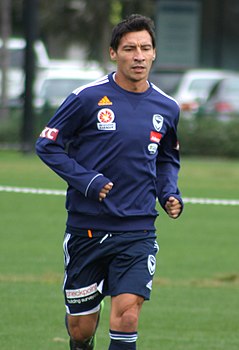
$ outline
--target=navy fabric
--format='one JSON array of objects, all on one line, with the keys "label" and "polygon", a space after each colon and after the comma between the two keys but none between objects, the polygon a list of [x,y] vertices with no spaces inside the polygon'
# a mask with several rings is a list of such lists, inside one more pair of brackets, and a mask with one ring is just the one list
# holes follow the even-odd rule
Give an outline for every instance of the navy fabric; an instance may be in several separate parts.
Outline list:
[{"label": "navy fabric", "polygon": [[66,233],[64,242],[65,262],[65,267],[66,271],[64,285],[64,289],[65,301],[68,313],[73,314],[84,313],[97,307],[102,299],[107,295],[115,296],[124,293],[130,293],[142,296],[147,300],[150,296],[151,288],[156,265],[156,261],[155,257],[158,251],[158,245],[156,241],[156,236],[154,231],[130,232],[99,232],[95,233],[92,231],[92,239],[83,235]]},{"label": "navy fabric", "polygon": [[[179,168],[179,156],[177,138],[177,127],[179,116],[179,107],[175,100],[164,93],[154,85],[149,83],[149,88],[144,93],[136,93],[127,91],[118,86],[114,81],[112,73],[101,79],[76,90],[64,101],[42,132],[36,143],[36,151],[42,160],[67,182],[68,186],[66,204],[68,214],[67,225],[78,228],[119,231],[142,230],[155,230],[154,222],[158,215],[156,208],[156,202],[157,196],[163,209],[168,198],[172,195],[181,201],[180,194],[177,185],[177,180]],[[113,182],[114,186],[105,200],[100,202],[98,197],[101,189],[109,182]]]}]

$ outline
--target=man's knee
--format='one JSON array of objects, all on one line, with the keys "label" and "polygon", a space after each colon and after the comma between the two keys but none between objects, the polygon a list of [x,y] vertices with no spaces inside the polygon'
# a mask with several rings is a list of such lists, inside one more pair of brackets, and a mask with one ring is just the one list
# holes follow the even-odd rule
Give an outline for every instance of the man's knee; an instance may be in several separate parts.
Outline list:
[{"label": "man's knee", "polygon": [[140,311],[144,300],[143,298],[135,295],[123,294],[112,298],[112,302],[111,319],[110,323],[111,329],[123,331],[130,332],[137,330]]},{"label": "man's knee", "polygon": [[138,324],[138,320],[139,316],[137,311],[133,308],[133,309],[130,308],[122,313],[121,320],[121,324],[123,327],[125,329],[129,331],[133,331],[137,329]]}]

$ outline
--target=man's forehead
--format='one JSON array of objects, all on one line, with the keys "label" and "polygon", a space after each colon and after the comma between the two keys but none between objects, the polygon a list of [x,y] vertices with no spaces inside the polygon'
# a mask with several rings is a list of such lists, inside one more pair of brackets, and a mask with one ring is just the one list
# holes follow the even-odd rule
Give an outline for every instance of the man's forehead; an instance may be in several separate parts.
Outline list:
[{"label": "man's forehead", "polygon": [[152,45],[152,39],[148,31],[144,30],[142,31],[130,32],[123,35],[120,42],[121,45],[150,45],[148,44]]}]

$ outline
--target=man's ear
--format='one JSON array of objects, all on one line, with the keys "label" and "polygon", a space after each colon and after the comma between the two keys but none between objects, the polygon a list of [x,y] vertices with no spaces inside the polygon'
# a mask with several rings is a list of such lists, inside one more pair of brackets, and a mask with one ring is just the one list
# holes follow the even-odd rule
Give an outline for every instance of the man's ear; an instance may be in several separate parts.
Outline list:
[{"label": "man's ear", "polygon": [[109,50],[111,60],[116,61],[116,52],[112,49],[114,48],[110,47]]},{"label": "man's ear", "polygon": [[156,58],[156,50],[154,49],[153,62]]}]

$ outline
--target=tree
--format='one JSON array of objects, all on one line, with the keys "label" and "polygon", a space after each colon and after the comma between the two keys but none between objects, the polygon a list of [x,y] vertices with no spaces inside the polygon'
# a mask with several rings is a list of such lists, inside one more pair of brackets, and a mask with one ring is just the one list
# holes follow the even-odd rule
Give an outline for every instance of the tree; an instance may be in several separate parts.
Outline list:
[{"label": "tree", "polygon": [[[39,16],[40,34],[46,43],[49,50],[50,56],[56,56],[64,58],[66,51],[61,48],[67,48],[72,42],[86,47],[88,59],[93,59],[103,63],[108,62],[108,48],[112,27],[122,18],[132,13],[141,13],[152,17],[154,13],[154,8],[155,0],[140,1],[140,0],[66,0],[41,0],[39,6]],[[21,27],[22,20],[19,16],[19,11],[22,12],[21,9],[23,0],[13,0],[13,18],[14,27],[19,34]]]},{"label": "tree", "polygon": [[8,109],[7,86],[7,76],[9,65],[9,56],[8,51],[6,47],[6,43],[10,35],[11,31],[11,22],[10,17],[11,5],[11,1],[9,0],[2,0],[1,5],[1,29],[2,45],[0,50],[1,74],[1,82],[0,80],[1,86],[1,111],[0,115],[1,119],[7,119],[9,111]]}]

